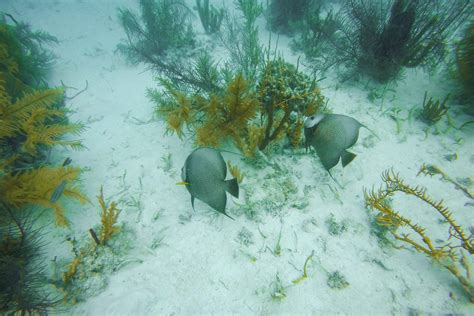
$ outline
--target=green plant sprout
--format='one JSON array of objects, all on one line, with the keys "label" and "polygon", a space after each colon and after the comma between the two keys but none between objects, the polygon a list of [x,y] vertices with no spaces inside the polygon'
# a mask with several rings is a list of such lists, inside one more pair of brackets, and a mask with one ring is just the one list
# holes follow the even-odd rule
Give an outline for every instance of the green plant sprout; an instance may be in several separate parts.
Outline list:
[{"label": "green plant sprout", "polygon": [[156,235],[153,239],[153,241],[151,245],[151,249],[155,249],[162,246],[162,245],[166,245],[163,241],[165,237],[164,232],[170,227],[164,227],[156,233]]},{"label": "green plant sprout", "polygon": [[427,92],[425,91],[423,102],[423,107],[420,116],[422,120],[431,125],[437,122],[447,113],[448,109],[446,106],[446,102],[448,101],[450,95],[449,94],[445,97],[443,101],[439,100],[433,100],[431,96],[427,101]]},{"label": "green plant sprout", "polygon": [[406,117],[402,117],[402,115],[400,114],[407,112],[402,109],[402,108],[395,106],[393,106],[389,108],[382,112],[382,116],[383,115],[387,116],[396,122],[396,134],[399,135],[403,129],[403,122],[409,121],[412,114],[410,110],[408,113],[406,113]]},{"label": "green plant sprout", "polygon": [[143,210],[143,206],[141,200],[143,194],[143,190],[142,177],[138,177],[139,184],[139,188],[138,192],[130,192],[131,185],[126,183],[126,177],[127,173],[125,169],[123,174],[120,178],[122,188],[116,195],[120,196],[118,203],[122,204],[135,209],[137,213],[136,218],[136,222],[140,221],[141,214]]},{"label": "green plant sprout", "polygon": [[314,250],[313,250],[310,255],[310,257],[309,255],[305,261],[303,269],[303,275],[300,277],[292,281],[293,284],[298,284],[303,281],[307,279],[308,275],[307,272],[307,268],[308,264],[311,260],[314,254]]},{"label": "green plant sprout", "polygon": [[249,259],[251,263],[255,263],[257,261],[257,257],[252,254],[249,252],[243,249],[239,249],[240,253],[242,254]]},{"label": "green plant sprout", "polygon": [[169,154],[166,154],[161,157],[161,161],[163,162],[163,166],[161,167],[166,173],[170,173],[170,172],[173,168],[172,154],[171,153],[167,153]]},{"label": "green plant sprout", "polygon": [[275,246],[274,249],[272,249],[267,246],[266,249],[267,249],[275,256],[281,256],[281,249],[282,251],[281,244],[281,230],[280,228],[280,232]]},{"label": "green plant sprout", "polygon": [[273,281],[270,285],[270,289],[271,293],[270,294],[273,300],[281,300],[285,298],[286,296],[286,287],[284,287],[277,271],[275,281]]}]

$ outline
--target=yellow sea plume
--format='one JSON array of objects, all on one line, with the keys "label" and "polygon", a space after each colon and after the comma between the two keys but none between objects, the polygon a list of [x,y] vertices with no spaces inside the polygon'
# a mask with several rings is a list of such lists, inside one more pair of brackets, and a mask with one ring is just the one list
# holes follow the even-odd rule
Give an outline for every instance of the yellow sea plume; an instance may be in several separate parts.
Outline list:
[{"label": "yellow sea plume", "polygon": [[75,257],[71,263],[69,264],[68,269],[67,271],[63,273],[63,280],[64,284],[67,284],[73,279],[77,272],[79,266],[81,262],[81,258],[79,257]]},{"label": "yellow sea plume", "polygon": [[239,144],[246,136],[246,132],[250,122],[257,114],[259,103],[254,93],[248,92],[248,84],[242,75],[238,75],[229,83],[225,95],[212,95],[207,103],[201,107],[204,114],[204,122],[196,130],[197,140],[197,144],[215,147],[219,146],[223,140],[229,137],[233,140],[235,144]]},{"label": "yellow sea plume", "polygon": [[[54,210],[56,224],[60,226],[67,226],[68,222],[65,216],[60,197],[67,197],[75,199],[82,203],[88,202],[87,198],[77,188],[72,185],[79,176],[81,169],[68,166],[66,167],[43,167],[13,174],[11,173],[4,175],[0,180],[0,196],[2,200],[15,207],[20,208],[29,205],[37,205]],[[59,186],[61,189],[59,196],[55,197],[58,193]]]},{"label": "yellow sea plume", "polygon": [[245,177],[245,173],[243,173],[237,165],[233,165],[230,160],[228,162],[227,160],[227,165],[232,176],[237,179],[237,180],[239,184],[242,183],[242,182]]},{"label": "yellow sea plume", "polygon": [[117,202],[112,202],[108,206],[104,199],[103,193],[103,189],[101,186],[100,193],[97,197],[99,204],[101,208],[101,229],[99,237],[100,244],[104,244],[108,240],[109,240],[112,235],[120,231],[120,228],[114,225],[118,222],[117,221],[120,211],[117,207]]},{"label": "yellow sea plume", "polygon": [[[14,59],[9,54],[7,45],[3,43],[0,43],[0,64],[4,70],[8,73],[13,75],[17,75],[19,71],[18,66],[18,65]],[[0,36],[3,36],[7,30],[7,26],[5,25],[0,25]]]},{"label": "yellow sea plume", "polygon": [[259,148],[259,144],[263,141],[265,131],[264,127],[259,126],[256,124],[250,124],[247,129],[247,136],[237,139],[235,143],[238,149],[247,157],[254,157],[257,152]]},{"label": "yellow sea plume", "polygon": [[66,113],[64,109],[54,108],[53,105],[61,100],[64,92],[62,88],[41,90],[33,90],[13,103],[5,88],[5,82],[0,76],[0,145],[5,138],[21,135],[25,138],[21,145],[23,151],[32,155],[36,155],[38,145],[48,145],[46,146],[60,145],[69,146],[75,149],[82,148],[80,140],[65,140],[61,138],[66,134],[79,134],[83,129],[83,124],[58,123],[65,120]]},{"label": "yellow sea plume", "polygon": [[302,141],[302,133],[304,126],[304,121],[302,117],[299,117],[294,124],[289,126],[288,129],[287,134],[289,135],[289,139],[292,146],[292,147],[297,148],[299,147]]},{"label": "yellow sea plume", "polygon": [[[471,302],[474,303],[474,285],[472,279],[471,267],[467,258],[474,254],[474,238],[472,233],[467,233],[464,228],[455,221],[452,212],[447,207],[443,205],[443,201],[436,201],[427,195],[425,188],[418,186],[414,187],[404,182],[397,173],[392,170],[388,170],[383,173],[382,178],[385,185],[378,190],[364,191],[365,200],[368,208],[378,212],[376,219],[377,224],[386,227],[395,239],[408,245],[417,251],[426,255],[434,260],[449,271],[456,277],[460,284],[469,296]],[[449,236],[445,241],[441,241],[441,245],[436,245],[428,235],[425,228],[392,209],[388,200],[399,192],[403,193],[417,198],[423,202],[431,206],[443,219],[449,226]],[[399,232],[400,228],[413,232],[415,237],[406,232],[403,233]]]}]

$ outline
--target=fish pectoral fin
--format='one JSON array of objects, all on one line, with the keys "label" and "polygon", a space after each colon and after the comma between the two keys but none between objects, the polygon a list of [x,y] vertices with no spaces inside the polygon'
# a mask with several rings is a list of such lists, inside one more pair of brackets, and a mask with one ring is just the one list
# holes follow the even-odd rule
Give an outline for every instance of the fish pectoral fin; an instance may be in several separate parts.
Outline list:
[{"label": "fish pectoral fin", "polygon": [[316,152],[320,160],[324,167],[327,171],[329,170],[338,164],[341,155],[340,152],[341,151],[336,148],[324,148],[317,147]]},{"label": "fish pectoral fin", "polygon": [[339,187],[339,188],[344,189],[344,187],[335,179],[337,178],[334,178],[329,169],[328,171],[327,171],[331,178]]},{"label": "fish pectoral fin", "polygon": [[343,150],[341,154],[341,160],[343,167],[344,167],[352,161],[357,155],[353,153],[346,151],[348,150]]},{"label": "fish pectoral fin", "polygon": [[227,199],[226,192],[222,190],[221,194],[217,194],[212,197],[213,198],[206,199],[205,203],[206,203],[211,207],[220,213],[221,213],[232,219],[234,219],[225,212],[226,203]]},{"label": "fish pectoral fin", "polygon": [[380,138],[373,130],[362,124],[361,125],[361,126],[368,130],[370,132],[379,140],[381,140]]},{"label": "fish pectoral fin", "polygon": [[209,198],[204,201],[205,202],[210,206],[217,211],[221,213],[225,213],[226,202],[227,198],[226,196],[226,192],[222,190],[219,194],[214,194],[214,196]]},{"label": "fish pectoral fin", "polygon": [[195,200],[194,196],[191,195],[191,202],[193,210],[194,211],[195,211],[194,204],[194,200]]},{"label": "fish pectoral fin", "polygon": [[225,190],[231,194],[233,196],[237,198],[239,198],[239,187],[238,182],[236,178],[232,178],[234,179],[227,180],[223,183],[225,183]]}]

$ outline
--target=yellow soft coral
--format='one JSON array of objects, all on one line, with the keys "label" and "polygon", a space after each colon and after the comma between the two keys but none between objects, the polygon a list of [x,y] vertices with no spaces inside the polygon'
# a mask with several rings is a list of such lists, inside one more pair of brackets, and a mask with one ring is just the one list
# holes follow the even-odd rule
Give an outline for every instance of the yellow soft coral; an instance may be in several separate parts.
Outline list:
[{"label": "yellow soft coral", "polygon": [[[465,251],[470,255],[474,255],[474,236],[466,232],[463,227],[454,220],[453,214],[448,208],[443,205],[443,201],[435,201],[426,194],[426,189],[418,186],[414,187],[404,182],[397,173],[392,170],[388,170],[383,173],[382,179],[385,183],[385,187],[381,187],[378,191],[373,190],[364,192],[366,204],[369,208],[378,212],[376,219],[377,223],[388,228],[390,232],[396,240],[400,241],[412,247],[417,251],[426,255],[439,263],[456,277],[469,296],[472,303],[474,303],[474,285],[471,278],[471,269],[466,257]],[[398,191],[417,198],[432,207],[436,212],[440,214],[449,226],[449,237],[442,245],[436,246],[426,232],[425,228],[415,223],[410,219],[393,210],[389,203],[387,202],[389,198],[393,197]],[[413,237],[408,233],[402,233],[398,231],[401,227],[413,233],[419,237]],[[460,256],[463,260],[459,261]]]},{"label": "yellow soft coral", "polygon": [[48,145],[46,146],[60,145],[69,146],[75,149],[82,148],[80,140],[66,140],[62,137],[67,134],[77,134],[81,132],[83,128],[83,124],[58,123],[65,120],[66,113],[63,108],[56,108],[53,106],[63,98],[64,91],[62,88],[41,90],[33,90],[19,99],[13,102],[7,92],[5,80],[0,75],[0,145],[6,138],[13,137],[17,137],[23,135],[23,139],[20,145],[23,152],[33,155],[37,155],[37,149],[39,145]]},{"label": "yellow soft coral", "polygon": [[293,147],[297,148],[301,144],[302,138],[302,133],[304,125],[304,122],[302,117],[301,117],[296,120],[296,123],[292,124],[295,126],[290,125],[289,130],[288,129],[287,133],[289,136],[290,142]]},{"label": "yellow soft coral", "polygon": [[239,75],[228,85],[226,93],[222,96],[215,95],[211,96],[207,104],[202,107],[205,114],[203,124],[196,128],[197,140],[197,144],[215,147],[219,146],[223,140],[229,137],[237,144],[241,142],[246,136],[246,131],[250,121],[255,117],[259,104],[253,93],[248,92],[248,84],[245,80],[242,75]]},{"label": "yellow soft coral", "polygon": [[45,124],[45,120],[50,117],[55,116],[58,118],[64,117],[64,112],[59,110],[55,110],[43,108],[39,108],[32,111],[30,118],[23,122],[21,129],[26,134],[26,139],[23,144],[24,151],[34,155],[37,151],[38,145],[49,145],[47,146],[58,145],[69,146],[74,149],[82,148],[82,143],[78,140],[65,140],[61,137],[67,134],[79,134],[83,129],[82,124]]},{"label": "yellow soft coral", "polygon": [[80,168],[69,167],[43,167],[13,174],[7,174],[0,179],[0,195],[2,200],[15,207],[20,208],[29,205],[37,205],[54,210],[56,224],[60,226],[67,226],[68,222],[65,216],[63,206],[60,204],[61,198],[54,199],[53,195],[58,187],[62,186],[63,189],[60,195],[78,200],[79,202],[84,203],[88,201],[86,197],[75,187],[72,184],[78,177],[81,171]]},{"label": "yellow soft coral", "polygon": [[111,202],[110,205],[107,205],[104,199],[103,193],[103,189],[101,186],[100,193],[97,197],[101,208],[101,230],[99,238],[101,244],[103,244],[108,240],[109,240],[112,235],[119,231],[119,227],[114,226],[117,222],[120,211],[117,207],[116,202]]},{"label": "yellow soft coral", "polygon": [[239,184],[242,183],[243,180],[245,176],[245,172],[244,174],[237,165],[233,165],[230,160],[228,162],[227,160],[227,165],[232,176],[237,179],[237,180]]}]

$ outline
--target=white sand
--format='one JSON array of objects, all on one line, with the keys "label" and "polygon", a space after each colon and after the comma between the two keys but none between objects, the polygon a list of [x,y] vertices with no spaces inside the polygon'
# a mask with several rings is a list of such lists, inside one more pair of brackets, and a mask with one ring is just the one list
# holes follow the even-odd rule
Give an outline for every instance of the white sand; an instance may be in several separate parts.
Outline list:
[{"label": "white sand", "polygon": [[[223,216],[215,217],[205,204],[196,201],[196,213],[192,211],[189,194],[182,186],[174,185],[180,178],[180,169],[194,145],[189,141],[181,141],[175,136],[164,136],[165,126],[160,120],[138,125],[136,120],[147,121],[153,118],[153,106],[146,96],[146,88],[156,87],[152,75],[143,65],[131,66],[115,50],[124,33],[117,21],[117,6],[136,8],[136,1],[2,0],[0,9],[58,38],[61,42],[53,49],[58,57],[50,82],[52,86],[63,84],[81,89],[88,80],[88,90],[69,102],[68,106],[73,109],[72,119],[86,123],[88,128],[82,135],[86,150],[78,152],[62,149],[57,150],[58,161],[71,156],[74,165],[89,168],[82,178],[82,188],[94,205],[71,206],[68,216],[72,224],[71,230],[51,227],[48,255],[70,261],[73,255],[64,237],[89,238],[87,230],[99,222],[99,210],[95,197],[103,184],[105,196],[121,201],[121,220],[135,232],[132,251],[124,255],[124,260],[138,259],[143,263],[131,262],[108,276],[108,286],[85,301],[73,305],[68,313],[97,315],[112,314],[130,315],[227,313],[248,314],[298,313],[317,314],[406,314],[411,311],[442,313],[474,313],[456,280],[445,270],[433,264],[425,256],[411,251],[380,247],[375,236],[370,234],[368,212],[364,206],[363,189],[381,184],[380,174],[392,165],[408,182],[427,186],[429,194],[444,201],[454,212],[454,217],[467,228],[473,224],[472,206],[463,206],[469,200],[451,185],[437,179],[416,175],[422,163],[436,164],[454,178],[473,176],[473,128],[425,137],[425,124],[418,120],[403,122],[401,132],[397,136],[395,120],[381,113],[393,106],[402,109],[400,117],[406,116],[409,109],[422,103],[424,90],[439,98],[448,93],[451,88],[442,75],[431,78],[426,73],[410,71],[392,92],[387,92],[385,99],[370,103],[363,83],[339,85],[335,78],[328,78],[320,84],[333,112],[353,116],[376,132],[381,140],[374,139],[365,128],[353,151],[359,156],[344,169],[336,167],[333,173],[345,189],[340,189],[328,177],[317,157],[306,155],[274,157],[275,161],[288,169],[289,176],[299,190],[295,198],[303,195],[303,188],[310,185],[309,206],[301,210],[286,205],[278,217],[260,210],[260,222],[248,220],[243,214],[232,221]],[[399,196],[394,204],[404,215],[427,227],[430,235],[447,238],[447,227],[437,223],[437,215],[418,201]],[[246,173],[246,186],[264,196],[263,175],[272,172],[271,168],[256,171],[238,160],[238,156],[224,154],[225,158],[239,164]],[[329,272],[339,271],[350,284],[346,289],[328,288],[325,270]],[[336,236],[329,234],[326,222],[332,212],[337,222],[345,222],[348,230]],[[285,289],[286,297],[280,300],[271,299],[271,287],[277,273]],[[290,39],[280,37],[280,49],[288,61],[296,62],[297,58],[289,49]],[[242,246],[236,238],[243,226],[253,234],[253,244]],[[302,274],[303,264],[313,250],[315,255],[308,265],[308,278],[297,285],[289,286]],[[172,156],[173,170],[164,172],[162,157]],[[277,242],[281,230],[281,256],[271,254]],[[132,196],[140,200],[140,210],[127,204]],[[460,158],[449,163],[443,155],[457,153]],[[205,38],[196,13],[195,26],[201,38]],[[268,40],[268,31],[261,29],[262,43]],[[161,238],[163,244],[153,250],[152,243]],[[458,125],[469,117],[458,116],[455,120]],[[230,215],[237,206],[229,202]],[[374,146],[363,146],[364,142],[373,142]],[[462,144],[455,143],[458,138],[465,140]],[[188,222],[181,219],[192,214]],[[67,90],[70,97],[77,91]]]}]

